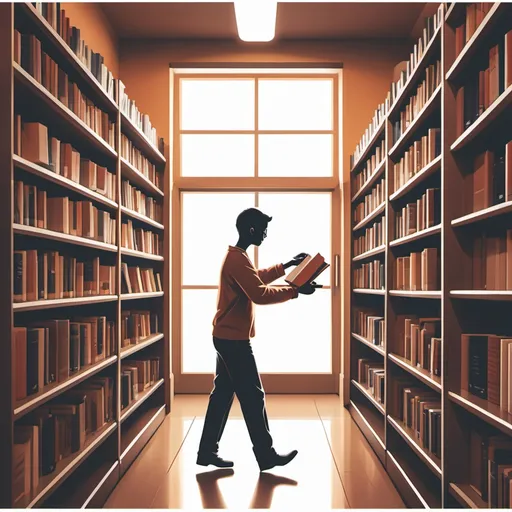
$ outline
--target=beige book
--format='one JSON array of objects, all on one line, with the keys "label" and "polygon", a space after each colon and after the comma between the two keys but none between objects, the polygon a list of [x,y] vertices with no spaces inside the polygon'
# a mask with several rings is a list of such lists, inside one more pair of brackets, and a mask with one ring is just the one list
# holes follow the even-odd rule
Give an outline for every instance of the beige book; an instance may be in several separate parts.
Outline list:
[{"label": "beige book", "polygon": [[293,286],[300,287],[312,281],[322,273],[329,265],[325,261],[324,257],[318,253],[314,257],[308,256],[292,271],[288,275],[285,279],[287,283]]}]

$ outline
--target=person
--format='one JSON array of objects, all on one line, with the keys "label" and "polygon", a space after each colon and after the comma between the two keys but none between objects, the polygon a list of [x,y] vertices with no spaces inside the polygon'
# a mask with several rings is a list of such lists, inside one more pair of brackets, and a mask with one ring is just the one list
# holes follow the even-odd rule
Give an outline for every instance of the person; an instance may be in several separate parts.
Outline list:
[{"label": "person", "polygon": [[219,443],[236,393],[253,446],[253,451],[261,471],[288,464],[298,454],[297,449],[284,455],[278,454],[273,447],[265,405],[265,396],[250,341],[255,334],[253,304],[275,304],[298,298],[298,294],[311,295],[320,286],[313,282],[298,288],[290,286],[269,286],[269,284],[285,274],[285,269],[299,264],[308,255],[301,253],[286,263],[275,265],[267,269],[256,270],[246,251],[250,245],[260,246],[267,235],[268,223],[273,219],[255,208],[249,208],[240,213],[236,222],[239,238],[236,246],[229,246],[221,270],[217,310],[213,322],[213,342],[216,352],[216,372],[213,389],[210,395],[202,434],[197,455],[197,464],[202,466],[233,467],[233,462],[221,458],[218,454]]}]

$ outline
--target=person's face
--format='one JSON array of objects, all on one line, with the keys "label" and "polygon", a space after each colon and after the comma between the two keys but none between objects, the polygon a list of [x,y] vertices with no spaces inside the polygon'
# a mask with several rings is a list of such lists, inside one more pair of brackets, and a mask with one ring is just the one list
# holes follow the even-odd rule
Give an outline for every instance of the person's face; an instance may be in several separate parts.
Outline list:
[{"label": "person's face", "polygon": [[255,226],[254,228],[250,228],[253,230],[252,235],[253,242],[252,243],[257,246],[260,246],[267,235],[267,224],[262,224],[264,225]]}]

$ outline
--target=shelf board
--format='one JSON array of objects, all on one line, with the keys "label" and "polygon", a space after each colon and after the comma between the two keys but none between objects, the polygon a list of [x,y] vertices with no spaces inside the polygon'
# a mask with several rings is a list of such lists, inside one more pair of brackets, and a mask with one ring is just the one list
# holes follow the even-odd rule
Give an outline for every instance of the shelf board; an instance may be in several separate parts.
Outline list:
[{"label": "shelf board", "polygon": [[117,209],[118,207],[116,202],[97,192],[91,190],[86,187],[52,171],[29,161],[20,156],[13,154],[13,160],[14,166],[18,169],[23,170],[72,191],[82,195],[88,198],[112,209]]},{"label": "shelf board", "polygon": [[384,174],[386,167],[386,155],[383,159],[378,165],[372,175],[362,186],[352,199],[352,203],[356,201],[361,197],[369,190],[370,190],[377,180]]},{"label": "shelf board", "polygon": [[396,290],[390,290],[389,293],[390,296],[402,297],[411,298],[436,299],[441,299],[442,292],[438,290],[432,291],[418,291]]},{"label": "shelf board", "polygon": [[441,233],[441,225],[437,225],[420,231],[392,241],[389,243],[390,247],[394,247],[410,243],[427,237],[437,235]]},{"label": "shelf board", "polygon": [[96,149],[100,151],[105,155],[112,158],[116,158],[118,153],[102,138],[95,132],[73,112],[69,108],[64,105],[40,84],[16,62],[13,62],[14,74],[15,80],[29,91],[33,95],[49,107],[55,115],[65,122],[76,134],[83,138]]},{"label": "shelf board", "polygon": [[457,2],[452,2],[451,6],[447,10],[445,14],[445,20],[448,24],[453,25],[455,21],[463,17],[464,13],[465,4]]},{"label": "shelf board", "polygon": [[385,294],[385,290],[379,289],[368,289],[360,288],[356,288],[352,290],[354,293],[363,294],[376,295],[380,295],[384,296]]},{"label": "shelf board", "polygon": [[380,254],[385,253],[386,246],[385,245],[381,245],[369,251],[367,251],[359,255],[354,257],[353,260],[354,262],[364,260]]},{"label": "shelf board", "polygon": [[125,409],[121,412],[121,416],[120,421],[122,423],[130,416],[151,396],[163,385],[164,379],[162,378],[150,387],[143,392],[139,392],[139,398],[135,400]]},{"label": "shelf board", "polygon": [[432,453],[423,448],[415,438],[414,433],[411,429],[403,425],[391,416],[387,415],[388,421],[406,442],[423,461],[427,463],[427,465],[437,476],[441,477],[442,473],[441,468],[441,461]]},{"label": "shelf board", "polygon": [[352,408],[356,411],[358,415],[361,419],[367,428],[369,432],[371,432],[375,439],[384,451],[385,449],[385,445],[383,441],[379,435],[364,415],[360,410],[358,406],[351,400],[350,399],[350,404]]},{"label": "shelf board", "polygon": [[108,423],[97,431],[87,437],[84,449],[78,452],[72,454],[58,462],[55,471],[48,475],[41,477],[37,489],[33,492],[31,497],[26,497],[16,503],[15,507],[30,508],[38,508],[43,502],[57,487],[67,477],[82,464],[91,453],[100,446],[117,427],[117,423]]},{"label": "shelf board", "polygon": [[366,345],[372,349],[376,352],[383,356],[385,355],[385,351],[383,347],[379,345],[376,345],[362,336],[359,336],[361,335],[355,333],[351,333],[352,337],[362,343]]},{"label": "shelf board", "polygon": [[92,296],[76,298],[56,299],[51,299],[34,301],[13,303],[13,308],[14,312],[23,311],[32,311],[52,308],[61,307],[74,306],[117,301],[118,297],[117,295],[100,295],[98,296]]},{"label": "shelf board", "polygon": [[354,164],[350,173],[354,173],[359,167],[366,159],[372,150],[375,146],[376,142],[380,139],[380,137],[384,132],[385,125],[387,120],[387,116],[386,115],[375,131],[373,136],[359,158]]},{"label": "shelf board", "polygon": [[353,385],[363,393],[377,409],[378,410],[383,414],[385,414],[385,410],[383,405],[376,400],[367,389],[366,387],[362,385],[358,382],[356,380],[352,379],[351,381]]},{"label": "shelf board", "polygon": [[464,71],[469,67],[472,60],[485,40],[492,32],[494,28],[498,23],[501,18],[506,16],[506,6],[500,2],[496,2],[490,9],[468,42],[467,42],[449,70],[446,74],[446,80],[455,82],[462,77]]},{"label": "shelf board", "polygon": [[137,343],[126,347],[122,349],[120,354],[121,360],[151,345],[155,343],[164,338],[164,335],[161,333],[157,334],[154,334],[142,339]]},{"label": "shelf board", "polygon": [[508,108],[512,105],[512,85],[510,85],[505,90],[482,115],[457,138],[450,148],[453,152],[461,150],[468,145],[478,136],[482,133]]},{"label": "shelf board", "polygon": [[441,169],[442,154],[435,158],[435,159],[420,170],[412,177],[401,187],[397,191],[390,195],[389,200],[394,201],[406,195],[417,187],[433,174]]},{"label": "shelf board", "polygon": [[405,84],[389,111],[388,118],[394,118],[403,105],[404,101],[408,98],[410,94],[414,89],[426,68],[426,66],[434,52],[440,48],[441,31],[442,25],[436,29],[433,35],[416,67]]},{"label": "shelf board", "polygon": [[512,415],[506,411],[502,410],[498,406],[487,401],[479,398],[471,394],[466,391],[462,391],[458,394],[450,391],[448,394],[449,399],[478,417],[482,420],[500,430],[507,435],[512,435]]},{"label": "shelf board", "polygon": [[384,201],[380,206],[375,209],[368,215],[357,224],[353,227],[353,231],[355,231],[359,230],[364,227],[370,222],[381,214],[385,212],[386,202]]},{"label": "shelf board", "polygon": [[498,300],[507,301],[512,300],[512,290],[452,290],[449,295],[453,298],[462,299],[485,300]]},{"label": "shelf board", "polygon": [[72,374],[69,378],[62,382],[58,382],[52,383],[46,386],[40,391],[34,395],[30,395],[23,400],[16,403],[14,410],[14,418],[17,420],[43,404],[49,400],[54,398],[72,387],[89,378],[105,368],[113,364],[117,361],[117,356],[113,355],[102,361],[84,367]]},{"label": "shelf board", "polygon": [[125,215],[156,228],[162,230],[164,229],[164,225],[158,222],[153,220],[146,216],[129,209],[125,206],[121,206],[121,212]]},{"label": "shelf board", "polygon": [[148,253],[147,253],[140,251],[129,249],[122,247],[121,249],[121,253],[122,255],[131,256],[143,259],[151,260],[156,261],[163,261],[164,257],[159,255],[155,255]]},{"label": "shelf board", "polygon": [[506,214],[512,212],[512,201],[508,201],[471,213],[458,218],[451,221],[452,227],[459,227],[489,219],[497,216]]},{"label": "shelf board", "polygon": [[165,164],[166,160],[160,151],[152,144],[148,138],[128,117],[122,110],[121,113],[121,131],[125,133],[132,142],[149,158],[157,164]]},{"label": "shelf board", "polygon": [[462,507],[466,508],[477,509],[481,509],[488,508],[488,502],[484,501],[478,493],[468,484],[456,484],[450,481],[449,488],[450,494],[455,498]]},{"label": "shelf board", "polygon": [[130,293],[121,294],[121,300],[125,300],[146,299],[151,298],[162,297],[164,294],[163,290],[162,292],[148,292],[134,293],[128,294]]},{"label": "shelf board", "polygon": [[150,194],[157,195],[163,197],[165,193],[161,190],[152,182],[141,172],[127,160],[123,157],[120,157],[121,165],[121,169],[122,177],[128,179],[132,184],[142,188],[146,192]]},{"label": "shelf board", "polygon": [[18,235],[31,236],[52,240],[64,243],[68,243],[105,251],[113,252],[117,252],[117,245],[108,244],[91,239],[62,233],[40,228],[13,223],[13,233]]},{"label": "shelf board", "polygon": [[436,109],[440,110],[441,102],[441,97],[442,83],[436,89],[425,105],[398,140],[389,151],[389,157],[394,160],[410,142],[414,137],[416,131],[422,124]]},{"label": "shelf board", "polygon": [[67,44],[61,37],[31,3],[27,2],[19,3],[20,8],[25,15],[29,17],[34,24],[36,24],[48,43],[75,69],[84,81],[94,93],[94,101],[98,100],[104,110],[110,114],[116,114],[119,109],[113,98],[108,95],[100,83],[91,72],[79,59]]},{"label": "shelf board", "polygon": [[389,352],[388,358],[407,372],[420,380],[425,384],[435,391],[442,392],[441,378],[436,376],[431,375],[428,371],[422,368],[418,368],[414,366],[405,358],[395,354]]}]

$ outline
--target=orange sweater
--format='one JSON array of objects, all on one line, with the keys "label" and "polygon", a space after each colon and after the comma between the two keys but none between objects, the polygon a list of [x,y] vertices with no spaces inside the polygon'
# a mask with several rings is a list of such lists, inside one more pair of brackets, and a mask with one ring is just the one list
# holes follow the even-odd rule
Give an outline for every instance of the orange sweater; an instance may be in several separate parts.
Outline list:
[{"label": "orange sweater", "polygon": [[213,321],[213,336],[221,339],[240,340],[246,340],[255,336],[253,303],[260,304],[271,304],[284,302],[298,296],[298,291],[290,286],[269,286],[267,285],[285,274],[283,265],[279,264],[263,270],[256,269],[245,251],[237,247],[230,246],[221,269],[217,311]]}]

